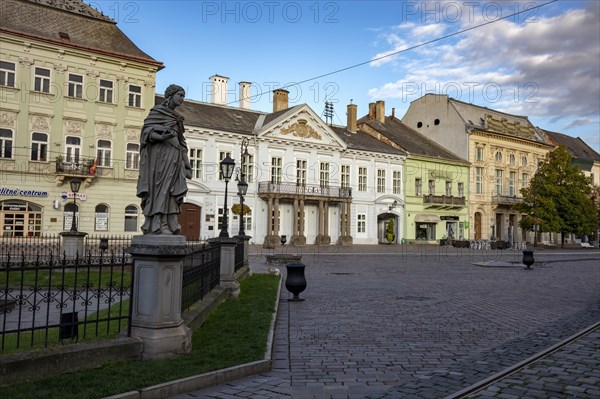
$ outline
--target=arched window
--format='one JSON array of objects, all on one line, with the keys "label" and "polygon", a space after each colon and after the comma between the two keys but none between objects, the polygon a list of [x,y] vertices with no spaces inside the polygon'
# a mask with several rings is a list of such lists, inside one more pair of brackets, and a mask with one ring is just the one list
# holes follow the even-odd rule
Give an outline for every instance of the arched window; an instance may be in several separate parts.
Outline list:
[{"label": "arched window", "polygon": [[495,158],[496,162],[502,162],[503,157],[501,151],[497,151],[495,155]]},{"label": "arched window", "polygon": [[526,156],[522,156],[521,161],[522,166],[525,167],[527,166],[528,162],[527,158]]},{"label": "arched window", "polygon": [[138,214],[139,212],[137,206],[133,205],[128,205],[125,209],[124,231],[129,232],[134,232],[138,230]]},{"label": "arched window", "polygon": [[79,206],[72,203],[73,202],[69,202],[64,205],[63,224],[63,230],[70,230],[73,222],[73,215],[75,212],[75,226],[79,229]]},{"label": "arched window", "polygon": [[514,154],[510,154],[509,157],[509,162],[511,165],[515,165],[516,161],[515,156]]},{"label": "arched window", "polygon": [[103,204],[98,204],[95,208],[95,231],[109,231],[109,209],[107,205]]}]

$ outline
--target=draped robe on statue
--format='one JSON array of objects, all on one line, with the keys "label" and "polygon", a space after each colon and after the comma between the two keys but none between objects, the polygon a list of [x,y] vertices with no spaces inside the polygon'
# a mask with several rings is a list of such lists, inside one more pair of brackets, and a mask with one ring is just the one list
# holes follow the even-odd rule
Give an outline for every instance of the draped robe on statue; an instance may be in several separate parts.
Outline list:
[{"label": "draped robe on statue", "polygon": [[[141,206],[145,217],[145,221],[141,228],[144,234],[179,234],[181,227],[178,221],[178,216],[183,199],[187,192],[186,175],[186,168],[190,168],[187,156],[187,146],[183,135],[184,131],[183,117],[163,104],[154,106],[145,120],[141,133],[140,150],[140,164],[136,195],[142,199]],[[155,135],[169,135],[171,130],[176,131],[178,135],[160,142]]]}]

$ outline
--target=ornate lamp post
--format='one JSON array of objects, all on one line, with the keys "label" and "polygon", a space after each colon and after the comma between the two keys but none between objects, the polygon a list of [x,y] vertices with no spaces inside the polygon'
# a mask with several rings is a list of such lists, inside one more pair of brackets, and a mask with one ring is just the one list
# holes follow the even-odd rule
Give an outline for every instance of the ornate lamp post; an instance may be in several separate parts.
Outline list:
[{"label": "ornate lamp post", "polygon": [[246,195],[248,187],[248,183],[245,181],[243,172],[237,184],[238,190],[238,195],[240,198],[241,211],[240,212],[240,226],[238,235],[242,237],[246,236],[245,235],[244,222],[243,215],[244,217],[244,196]]},{"label": "ornate lamp post", "polygon": [[78,232],[76,221],[76,211],[77,207],[76,202],[76,197],[81,185],[81,181],[79,178],[75,178],[70,181],[70,186],[71,190],[73,193],[73,208],[72,223],[71,227],[70,232]]},{"label": "ornate lamp post", "polygon": [[235,161],[228,155],[220,162],[220,170],[222,174],[225,184],[224,210],[223,215],[223,220],[220,234],[219,235],[220,238],[229,238],[228,227],[228,207],[227,203],[228,195],[228,183],[233,173],[235,166]]},{"label": "ornate lamp post", "polygon": [[240,223],[239,236],[245,236],[244,221],[243,217],[244,215],[244,198],[247,192],[248,184],[245,178],[244,169],[247,158],[249,155],[248,150],[249,140],[246,136],[241,141],[240,162],[239,174],[238,183],[238,196],[240,196],[240,203],[241,207],[240,218]]}]

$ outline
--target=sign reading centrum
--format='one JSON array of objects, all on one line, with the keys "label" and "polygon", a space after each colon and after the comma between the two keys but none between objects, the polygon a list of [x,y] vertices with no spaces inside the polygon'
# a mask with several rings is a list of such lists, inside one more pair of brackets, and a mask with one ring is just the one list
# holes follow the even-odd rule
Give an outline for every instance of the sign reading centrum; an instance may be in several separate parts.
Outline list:
[{"label": "sign reading centrum", "polygon": [[48,192],[43,191],[31,190],[14,189],[8,188],[0,188],[0,196],[11,196],[34,197],[48,197]]}]

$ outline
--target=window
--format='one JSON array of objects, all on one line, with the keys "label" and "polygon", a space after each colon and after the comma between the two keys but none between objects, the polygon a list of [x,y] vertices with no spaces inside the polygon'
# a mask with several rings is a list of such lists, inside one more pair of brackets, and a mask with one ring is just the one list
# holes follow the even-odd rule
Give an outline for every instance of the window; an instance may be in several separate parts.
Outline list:
[{"label": "window", "polygon": [[524,167],[526,167],[528,163],[527,157],[524,154],[521,159],[521,165]]},{"label": "window", "polygon": [[522,188],[527,188],[529,184],[529,175],[527,173],[523,173],[522,176]]},{"label": "window", "polygon": [[15,87],[15,63],[4,61],[0,61],[0,86]]},{"label": "window", "polygon": [[128,205],[125,209],[124,231],[129,232],[133,232],[137,231],[138,219],[138,208],[134,205]]},{"label": "window", "polygon": [[242,156],[241,164],[242,162],[241,168],[242,172],[244,175],[245,180],[249,183],[254,181],[254,164],[253,155],[249,154]]},{"label": "window", "polygon": [[113,102],[113,82],[108,80],[104,80],[102,79],[100,80],[99,89],[99,100],[100,102],[111,103]]},{"label": "window", "polygon": [[97,140],[97,166],[104,167],[111,167],[112,144],[110,141],[104,140]]},{"label": "window", "polygon": [[273,183],[280,184],[282,179],[282,158],[280,157],[272,157],[271,164],[271,182]]},{"label": "window", "polygon": [[358,214],[357,217],[357,233],[366,233],[366,215],[364,214]]},{"label": "window", "polygon": [[362,192],[366,192],[367,190],[367,168],[365,167],[359,167],[358,170],[358,191]]},{"label": "window", "polygon": [[422,194],[422,179],[418,178],[419,179],[415,179],[415,195],[417,196],[421,196]]},{"label": "window", "polygon": [[321,187],[329,187],[329,166],[330,166],[328,162],[321,162],[320,165],[320,177],[319,181]]},{"label": "window", "polygon": [[483,161],[484,157],[484,149],[481,147],[477,147],[476,150],[476,161]]},{"label": "window", "polygon": [[496,162],[502,162],[503,157],[501,151],[497,151],[495,155],[495,158]]},{"label": "window", "polygon": [[139,145],[134,143],[127,143],[126,148],[126,168],[129,169],[138,169],[139,167]]},{"label": "window", "polygon": [[465,196],[464,191],[464,183],[460,182],[458,184],[458,195],[459,197],[463,197]]},{"label": "window", "polygon": [[31,154],[31,161],[47,161],[48,149],[48,135],[44,133],[38,133],[34,132],[32,135]]},{"label": "window", "polygon": [[496,179],[496,195],[502,195],[503,177],[503,171],[501,170],[497,170],[495,171]]},{"label": "window", "polygon": [[306,177],[307,161],[305,160],[297,160],[296,162],[297,166],[296,173],[296,184],[299,186],[305,186],[306,184]]},{"label": "window", "polygon": [[252,213],[250,209],[250,212],[245,212],[243,216],[244,229],[247,233],[248,232],[252,230]]},{"label": "window", "polygon": [[50,69],[43,68],[39,67],[35,67],[34,84],[34,91],[39,92],[46,93],[50,93]]},{"label": "window", "polygon": [[475,182],[476,194],[483,194],[483,168],[481,167],[476,167],[475,170]]},{"label": "window", "polygon": [[189,153],[189,159],[192,171],[192,179],[202,179],[203,170],[202,149],[194,148],[190,148]]},{"label": "window", "polygon": [[135,107],[140,108],[141,106],[141,86],[133,85],[129,85],[128,88],[129,91],[128,96],[128,105],[131,107]]},{"label": "window", "polygon": [[5,158],[12,159],[12,154],[13,134],[12,130],[0,128],[0,158]]},{"label": "window", "polygon": [[100,204],[95,207],[95,231],[109,231],[109,209],[107,205],[103,204]]},{"label": "window", "polygon": [[344,188],[349,188],[350,186],[350,165],[342,165],[341,168],[341,187]]},{"label": "window", "polygon": [[80,158],[81,148],[81,138],[72,136],[66,136],[66,143],[65,150],[66,148],[65,157],[65,161],[68,162],[78,163]]},{"label": "window", "polygon": [[452,182],[450,181],[446,181],[445,187],[446,191],[446,196],[452,196]]},{"label": "window", "polygon": [[231,157],[231,152],[227,151],[220,151],[219,154],[219,165],[216,166],[219,168],[219,180],[223,180],[223,176],[220,167],[220,162],[224,160],[227,156]]},{"label": "window", "polygon": [[393,188],[393,194],[401,194],[401,172],[399,171],[393,171],[393,179],[392,183],[393,185],[392,190]]},{"label": "window", "polygon": [[509,161],[510,165],[515,165],[516,162],[515,155],[511,153],[509,156]]},{"label": "window", "polygon": [[516,179],[516,172],[512,172],[512,170],[509,174],[509,196],[516,196],[516,185],[515,187]]},{"label": "window", "polygon": [[81,99],[83,96],[83,76],[75,74],[68,74],[68,97],[77,98]]},{"label": "window", "polygon": [[435,180],[431,179],[433,180],[429,180],[428,184],[429,190],[429,195],[435,195]]},{"label": "window", "polygon": [[385,170],[383,169],[378,169],[377,172],[377,192],[380,193],[385,193],[386,187],[386,181]]}]

